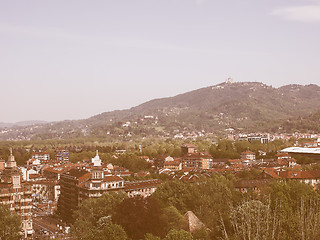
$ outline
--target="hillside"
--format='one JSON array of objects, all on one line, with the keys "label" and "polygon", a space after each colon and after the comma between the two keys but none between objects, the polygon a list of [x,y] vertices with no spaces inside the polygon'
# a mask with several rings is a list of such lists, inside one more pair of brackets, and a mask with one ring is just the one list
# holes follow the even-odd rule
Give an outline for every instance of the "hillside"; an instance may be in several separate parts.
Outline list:
[{"label": "hillside", "polygon": [[48,123],[44,121],[32,120],[30,121],[24,121],[13,123],[8,123],[0,122],[0,129],[3,128],[10,128],[16,126],[25,126],[36,125]]},{"label": "hillside", "polygon": [[[225,129],[230,127],[243,131],[277,131],[280,126],[284,126],[284,122],[290,119],[299,119],[310,115],[320,110],[320,87],[316,85],[289,85],[278,88],[274,88],[258,82],[240,82],[238,83],[223,83],[213,86],[199,89],[172,97],[152,100],[127,110],[115,111],[103,113],[84,120],[59,122],[29,127],[17,127],[13,129],[7,129],[0,134],[0,139],[31,138],[43,139],[54,138],[65,138],[89,136],[105,137],[126,139],[134,137],[165,136],[172,136],[184,132],[191,133],[195,131],[207,133],[222,133]],[[304,131],[313,130],[304,127]]]},{"label": "hillside", "polygon": [[295,131],[306,132],[310,131],[313,132],[320,132],[320,111],[316,111],[318,112],[311,114],[307,116],[290,119],[286,120],[281,126],[282,127],[284,131],[289,132],[297,132]]}]

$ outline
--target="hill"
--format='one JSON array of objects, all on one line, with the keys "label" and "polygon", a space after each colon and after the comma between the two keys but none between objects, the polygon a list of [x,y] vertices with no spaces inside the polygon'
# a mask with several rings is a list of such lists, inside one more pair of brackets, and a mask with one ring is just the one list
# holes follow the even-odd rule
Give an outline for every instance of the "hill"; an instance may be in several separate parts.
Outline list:
[{"label": "hill", "polygon": [[18,126],[28,126],[33,125],[44,124],[48,122],[36,120],[32,120],[30,121],[24,121],[13,123],[8,123],[0,122],[0,129],[3,128],[8,128]]},{"label": "hill", "polygon": [[[277,88],[257,82],[247,82],[229,83],[225,82],[214,86],[203,88],[171,97],[152,100],[130,109],[118,111],[106,112],[87,119],[75,121],[66,121],[41,125],[37,127],[17,127],[5,133],[0,135],[1,139],[16,138],[36,138],[40,139],[80,137],[86,136],[105,137],[125,139],[136,137],[144,137],[155,136],[159,137],[172,136],[185,132],[190,134],[194,132],[201,133],[223,133],[224,129],[231,127],[245,132],[260,131],[277,131],[288,119],[301,119],[320,110],[320,87],[316,85],[289,85]],[[313,130],[305,128],[303,130]]]}]

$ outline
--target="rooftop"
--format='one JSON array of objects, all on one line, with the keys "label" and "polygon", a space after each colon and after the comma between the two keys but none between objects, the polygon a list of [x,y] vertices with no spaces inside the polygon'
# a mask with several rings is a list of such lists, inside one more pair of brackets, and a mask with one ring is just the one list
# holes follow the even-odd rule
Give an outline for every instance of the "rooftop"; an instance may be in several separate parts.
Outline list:
[{"label": "rooftop", "polygon": [[290,148],[286,148],[282,150],[281,151],[281,152],[288,153],[297,153],[314,154],[320,154],[320,148],[312,148],[296,147],[288,147]]},{"label": "rooftop", "polygon": [[80,169],[73,169],[69,170],[66,174],[67,174],[71,176],[76,177],[76,178],[81,177],[86,174],[88,173],[88,171]]}]

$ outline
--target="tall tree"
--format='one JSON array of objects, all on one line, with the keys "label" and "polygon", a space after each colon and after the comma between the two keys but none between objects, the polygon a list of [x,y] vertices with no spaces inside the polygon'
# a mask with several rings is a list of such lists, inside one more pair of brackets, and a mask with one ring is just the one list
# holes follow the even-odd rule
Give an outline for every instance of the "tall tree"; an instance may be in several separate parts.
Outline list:
[{"label": "tall tree", "polygon": [[116,207],[115,212],[113,219],[114,222],[121,225],[132,239],[142,239],[146,233],[150,233],[157,236],[163,236],[165,233],[165,224],[162,215],[162,211],[156,199],[152,198],[144,198],[140,196],[135,197],[126,199]]},{"label": "tall tree", "polygon": [[12,213],[8,207],[8,206],[0,204],[0,239],[3,240],[17,240],[21,238],[21,220],[19,216],[15,214]]},{"label": "tall tree", "polygon": [[95,227],[97,227],[100,219],[104,217],[112,216],[113,213],[116,206],[122,202],[127,196],[124,192],[111,192],[103,194],[100,198],[94,199],[88,199],[83,202],[79,207],[77,211],[75,211],[74,216],[75,221],[72,227],[71,231],[73,236],[77,239],[86,239],[87,234]]},{"label": "tall tree", "polygon": [[164,239],[165,240],[193,240],[193,238],[192,234],[184,230],[179,230],[173,229],[171,230],[170,230]]}]

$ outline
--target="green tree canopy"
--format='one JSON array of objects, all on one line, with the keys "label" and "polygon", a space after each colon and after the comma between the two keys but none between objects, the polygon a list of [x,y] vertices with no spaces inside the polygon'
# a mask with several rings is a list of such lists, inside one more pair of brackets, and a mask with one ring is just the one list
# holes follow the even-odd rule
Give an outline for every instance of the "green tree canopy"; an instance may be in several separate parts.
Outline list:
[{"label": "green tree canopy", "polygon": [[164,239],[165,240],[193,240],[193,238],[192,234],[186,231],[181,229],[181,230],[172,229],[172,230],[169,231],[169,232]]},{"label": "green tree canopy", "polygon": [[0,239],[3,240],[13,240],[17,239],[17,240],[21,238],[21,220],[19,216],[11,212],[8,206],[1,204],[0,205]]},{"label": "green tree canopy", "polygon": [[74,217],[75,221],[72,227],[71,231],[73,236],[77,239],[85,239],[92,229],[98,226],[98,222],[101,218],[111,216],[114,212],[114,208],[124,200],[128,196],[123,192],[112,192],[103,194],[100,198],[94,199],[88,199],[81,203],[78,209],[74,213]]},{"label": "green tree canopy", "polygon": [[150,233],[157,236],[163,236],[165,233],[165,223],[162,216],[162,211],[156,199],[152,198],[144,198],[140,196],[135,197],[126,199],[117,206],[113,218],[114,222],[121,225],[125,230],[129,237],[133,239],[142,239],[146,233]]}]

